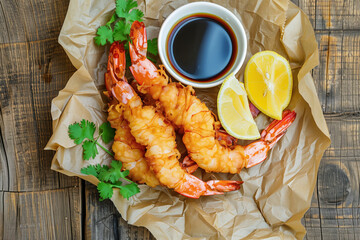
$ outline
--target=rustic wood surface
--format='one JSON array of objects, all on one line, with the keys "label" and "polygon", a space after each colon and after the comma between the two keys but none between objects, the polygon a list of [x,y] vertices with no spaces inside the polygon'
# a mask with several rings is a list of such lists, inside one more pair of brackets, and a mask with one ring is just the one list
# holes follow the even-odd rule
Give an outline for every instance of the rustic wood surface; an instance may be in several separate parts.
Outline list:
[{"label": "rustic wood surface", "polygon": [[[146,229],[132,226],[126,223],[110,201],[99,202],[96,188],[76,178],[71,178],[50,170],[50,166],[53,152],[43,150],[51,134],[51,118],[50,111],[51,99],[55,97],[75,70],[57,40],[67,9],[69,1],[41,0],[0,0],[0,161],[0,239],[155,239]],[[317,183],[310,208],[303,218],[303,222],[308,232],[305,239],[360,239],[360,201],[359,192],[360,170],[360,64],[360,0],[293,0],[308,16],[315,30],[319,45],[320,57],[320,66],[312,70],[319,97],[332,138],[332,144],[325,153],[320,165]]]}]

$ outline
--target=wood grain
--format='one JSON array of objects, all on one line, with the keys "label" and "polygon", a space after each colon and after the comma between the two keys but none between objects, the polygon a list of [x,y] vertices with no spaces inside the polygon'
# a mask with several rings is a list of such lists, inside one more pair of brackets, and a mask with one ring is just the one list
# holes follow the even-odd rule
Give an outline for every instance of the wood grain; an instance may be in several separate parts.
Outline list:
[{"label": "wood grain", "polygon": [[327,32],[321,31],[316,34],[319,44],[320,66],[314,69],[313,74],[318,92],[318,94],[324,113],[360,113],[360,100],[359,96],[360,92],[360,31],[345,31]]},{"label": "wood grain", "polygon": [[360,1],[356,0],[300,0],[298,5],[308,16],[313,25],[315,30],[355,30],[360,30]]},{"label": "wood grain", "polygon": [[[5,21],[0,23],[2,29],[12,29],[11,33],[8,32],[8,40],[13,43],[0,43],[0,87],[0,101],[1,113],[0,122],[3,146],[1,151],[3,156],[1,160],[3,190],[16,191],[36,191],[77,185],[78,180],[69,178],[50,170],[51,159],[54,153],[43,150],[51,134],[51,117],[50,113],[51,99],[57,95],[59,89],[63,88],[67,80],[75,70],[68,59],[61,47],[51,33],[45,34],[51,29],[44,30],[40,38],[41,26],[36,30],[26,31],[30,26],[26,26],[39,17],[24,15],[30,17],[28,21],[24,20],[22,25],[7,11],[2,11]],[[15,12],[20,14],[26,9],[12,1],[6,1],[2,4],[2,8],[13,8]],[[46,24],[47,12],[43,12],[42,24],[49,25],[54,19],[53,12],[47,24]],[[58,32],[60,21],[51,31]],[[12,35],[13,32],[26,34]],[[15,25],[8,26],[9,22]],[[62,21],[64,16],[59,17]]]},{"label": "wood grain", "polygon": [[75,70],[62,49],[56,41],[67,10],[68,1],[10,1],[0,0],[0,134],[0,239],[81,239],[82,235],[81,220],[81,193],[80,180],[76,178],[70,178],[50,170],[51,161],[54,153],[43,150],[51,134],[52,128],[50,110],[51,101],[65,85],[68,79]]},{"label": "wood grain", "polygon": [[[73,74],[73,69],[60,46],[53,40],[43,40],[45,41],[11,44],[0,44],[0,55],[3,70],[0,76],[0,92],[1,116],[2,135],[5,148],[5,154],[6,158],[2,160],[2,165],[8,168],[8,190],[17,191],[55,189],[59,187],[58,173],[50,170],[51,159],[54,153],[43,150],[47,142],[51,135],[51,117],[49,111],[51,104],[51,99],[57,95],[58,89],[64,87],[66,80]],[[46,67],[51,64],[52,58],[56,68]],[[78,181],[74,179],[68,186],[73,186]],[[62,57],[54,57],[61,53]]]},{"label": "wood grain", "polygon": [[1,193],[1,201],[3,209],[3,221],[2,226],[5,231],[0,235],[3,239],[71,239],[81,239],[81,202],[78,201],[80,193],[80,189],[76,187],[63,189],[38,192],[9,192]]},{"label": "wood grain", "polygon": [[0,35],[0,43],[12,43],[29,42],[52,39],[56,42],[68,8],[69,1],[51,1],[33,0],[29,1],[23,0],[18,0],[14,1],[8,0],[0,0],[0,30],[3,32]]},{"label": "wood grain", "polygon": [[324,239],[356,239],[355,235],[360,234],[360,224],[359,179],[360,167],[358,161],[359,161],[360,151],[359,139],[360,125],[359,117],[345,114],[327,114],[326,118],[330,132],[333,137],[331,146],[325,153],[319,168],[317,187],[313,196],[311,207],[304,217],[304,222],[308,233],[306,239],[319,239],[315,237],[321,236]]},{"label": "wood grain", "polygon": [[95,186],[87,183],[85,190],[86,207],[85,236],[86,239],[113,239],[150,240],[155,239],[147,229],[143,227],[138,227],[130,225],[124,220],[122,218],[111,201],[110,200],[106,200],[102,202],[99,202],[99,195]]}]

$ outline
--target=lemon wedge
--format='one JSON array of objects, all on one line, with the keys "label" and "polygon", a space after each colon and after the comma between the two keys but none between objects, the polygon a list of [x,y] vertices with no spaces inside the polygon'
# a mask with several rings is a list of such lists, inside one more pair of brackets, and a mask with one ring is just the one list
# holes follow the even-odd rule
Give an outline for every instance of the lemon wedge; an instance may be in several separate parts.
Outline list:
[{"label": "lemon wedge", "polygon": [[246,66],[244,76],[245,89],[251,102],[262,112],[270,117],[279,120],[282,118],[282,111],[286,108],[290,101],[292,92],[292,86],[293,82],[291,70],[289,63],[285,58],[272,51],[262,51],[252,56]]},{"label": "lemon wedge", "polygon": [[217,103],[218,113],[220,121],[225,130],[232,136],[236,138],[241,139],[252,140],[260,138],[259,131],[250,111],[249,104],[246,91],[243,83],[239,82],[232,73],[225,79],[222,85],[218,94]]}]

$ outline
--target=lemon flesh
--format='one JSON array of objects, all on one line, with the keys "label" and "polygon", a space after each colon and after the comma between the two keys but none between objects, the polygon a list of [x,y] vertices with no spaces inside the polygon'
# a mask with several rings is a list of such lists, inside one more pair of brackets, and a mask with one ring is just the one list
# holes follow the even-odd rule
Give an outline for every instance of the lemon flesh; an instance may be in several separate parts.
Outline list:
[{"label": "lemon flesh", "polygon": [[291,97],[293,80],[290,65],[286,59],[273,51],[264,51],[258,53],[251,57],[245,69],[244,80],[246,91],[251,102],[263,113],[275,119],[281,120],[282,116],[282,111],[286,108],[290,101]]},{"label": "lemon flesh", "polygon": [[225,130],[232,136],[239,139],[244,139],[251,140],[260,138],[259,131],[250,111],[249,104],[246,91],[243,83],[241,83],[235,78],[234,74],[230,74],[224,81],[220,89],[217,100],[217,105],[219,117],[221,123]]}]

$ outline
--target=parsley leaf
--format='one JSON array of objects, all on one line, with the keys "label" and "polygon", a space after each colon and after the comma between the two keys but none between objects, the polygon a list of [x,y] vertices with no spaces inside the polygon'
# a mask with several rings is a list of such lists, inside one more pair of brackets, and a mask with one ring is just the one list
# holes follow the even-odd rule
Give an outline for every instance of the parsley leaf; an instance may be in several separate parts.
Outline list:
[{"label": "parsley leaf", "polygon": [[[130,32],[131,26],[134,21],[139,21],[141,22],[144,15],[142,11],[138,9],[133,9],[138,6],[137,1],[131,0],[116,0],[116,6],[115,13],[111,17],[109,21],[103,26],[99,27],[97,34],[94,38],[95,44],[103,46],[107,43],[112,44],[114,41],[125,42],[126,45],[130,40]],[[148,57],[152,62],[156,63],[156,58],[154,57],[158,54],[157,45],[157,39],[153,39],[148,41]],[[132,64],[129,56],[129,52],[128,48],[125,48],[126,56],[126,67],[128,67]]]},{"label": "parsley leaf", "polygon": [[129,41],[130,39],[130,37],[129,37],[131,25],[126,23],[122,21],[120,21],[115,24],[114,29],[113,37],[115,41]]},{"label": "parsley leaf", "polygon": [[96,141],[86,140],[85,140],[82,146],[83,146],[83,159],[85,160],[89,160],[92,156],[93,160],[98,153],[98,151],[96,145]]},{"label": "parsley leaf", "polygon": [[[79,144],[83,143],[82,148],[83,146],[83,160],[89,160],[90,158],[94,158],[98,154],[97,145],[110,155],[115,156],[110,151],[97,142],[94,138],[94,133],[96,129],[95,124],[84,119],[79,123],[75,122],[74,124],[69,125],[68,130],[69,137],[74,140],[75,144]],[[114,138],[115,134],[115,129],[111,128],[110,122],[107,122],[102,124],[99,128],[99,134],[104,142],[107,144]],[[85,142],[84,139],[88,139]]]},{"label": "parsley leaf", "polygon": [[101,170],[101,165],[99,164],[95,165],[89,165],[88,167],[84,168],[81,169],[81,173],[83,174],[90,175],[97,177],[98,177],[99,171],[100,168]]},{"label": "parsley leaf", "polygon": [[158,54],[157,38],[155,38],[147,41],[148,45],[147,52],[147,58],[155,64],[156,64],[156,60],[155,56],[159,55]]},{"label": "parsley leaf", "polygon": [[93,136],[96,128],[94,123],[88,121],[83,119],[81,122],[82,123],[76,123],[76,122],[68,127],[68,132],[69,136],[73,141],[74,139],[75,144],[78,144],[82,143],[85,138],[92,140],[94,139]]},{"label": "parsley leaf", "polygon": [[126,20],[130,21],[131,22],[138,21],[142,21],[142,17],[144,16],[144,13],[141,11],[137,9],[135,9],[131,11],[127,16]]},{"label": "parsley leaf", "polygon": [[121,171],[122,165],[122,163],[118,161],[113,161],[111,164],[111,166],[113,167],[106,171],[102,171],[99,175],[99,179],[103,179],[101,180],[106,181],[113,183],[114,183],[120,179],[120,178],[124,178],[129,175],[129,170]]},{"label": "parsley leaf", "polygon": [[100,194],[100,201],[103,201],[105,199],[110,199],[112,197],[113,193],[113,185],[109,183],[103,182],[99,182],[97,188]]},{"label": "parsley leaf", "polygon": [[[101,166],[100,164],[95,165],[91,165],[85,168],[81,168],[81,173],[95,176],[100,181],[97,188],[100,194],[100,201],[107,199],[112,197],[113,193],[113,188],[120,188],[120,193],[123,197],[128,199],[135,194],[141,192],[137,184],[126,178],[130,172],[128,170],[124,171],[121,170],[122,166],[121,162],[113,160],[111,163],[111,169],[106,165]],[[131,183],[124,186],[120,179],[126,180]]]},{"label": "parsley leaf", "polygon": [[108,26],[110,26],[114,21],[115,23],[116,17],[116,13],[114,13],[111,18],[106,24]]},{"label": "parsley leaf", "polygon": [[109,25],[104,25],[106,26],[101,26],[97,31],[97,35],[94,39],[96,44],[104,46],[107,42],[112,43],[114,42],[112,29],[111,28]]},{"label": "parsley leaf", "polygon": [[132,22],[137,21],[142,21],[142,17],[145,16],[143,12],[139,10],[134,8],[138,6],[137,2],[133,0],[116,0],[116,7],[115,12],[112,16],[110,20],[105,25],[98,28],[96,37],[94,37],[94,40],[97,45],[105,45],[107,42],[112,43],[115,41],[130,41],[130,30]]},{"label": "parsley leaf", "polygon": [[129,42],[125,42],[124,46],[126,59],[126,68],[130,67],[131,65],[131,60],[129,50]]},{"label": "parsley leaf", "polygon": [[[123,12],[128,12],[133,8],[137,7],[138,5],[136,1],[130,0],[117,0],[116,3],[116,10],[120,12],[120,11]],[[119,14],[117,13],[119,17],[123,17],[124,16],[119,16]]]},{"label": "parsley leaf", "polygon": [[156,38],[152,39],[147,41],[148,45],[147,51],[149,52],[147,53],[150,53],[156,56],[158,55],[158,39]]},{"label": "parsley leaf", "polygon": [[123,197],[128,199],[132,196],[135,195],[135,194],[140,192],[140,190],[137,184],[135,183],[130,183],[132,184],[128,184],[120,187],[120,193]]},{"label": "parsley leaf", "polygon": [[103,141],[107,144],[114,139],[115,133],[115,129],[111,127],[110,123],[108,122],[104,122],[99,128],[99,134],[100,134]]},{"label": "parsley leaf", "polygon": [[[132,9],[138,6],[137,2],[132,0],[117,0],[116,3],[116,9],[115,11],[118,17],[121,18],[125,18],[125,22],[127,23],[131,21],[142,21],[142,18],[144,14],[139,10],[135,9],[131,11],[131,9]],[[133,13],[131,12],[136,11]]]},{"label": "parsley leaf", "polygon": [[[122,171],[122,162],[112,160],[110,167],[106,165],[101,166],[100,164],[89,166],[81,169],[81,173],[94,176],[100,181],[97,188],[100,194],[100,201],[113,197],[113,187],[120,189],[120,193],[123,197],[128,199],[140,191],[137,184],[126,178],[129,174],[129,170]],[[97,145],[101,147],[106,152],[113,156],[112,153],[97,142],[98,138],[94,140],[94,133],[96,129],[95,124],[84,119],[79,123],[70,124],[68,128],[69,137],[77,144],[82,144],[83,150],[83,159],[88,160],[95,157],[98,154]],[[105,143],[109,143],[114,137],[115,133],[115,129],[111,128],[110,122],[104,122],[99,128],[99,135]],[[125,180],[131,184],[123,185],[121,179]],[[84,141],[85,137],[87,140]]]}]

